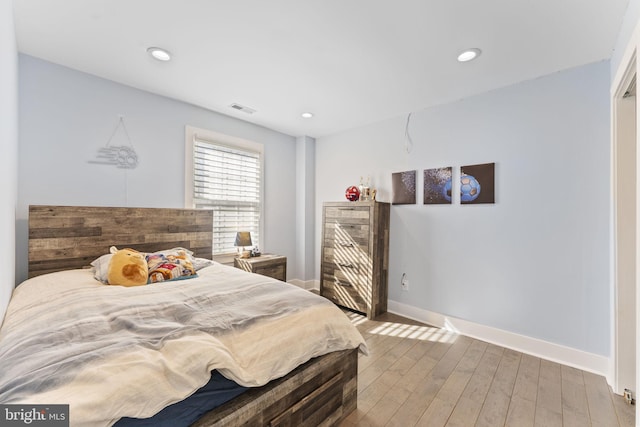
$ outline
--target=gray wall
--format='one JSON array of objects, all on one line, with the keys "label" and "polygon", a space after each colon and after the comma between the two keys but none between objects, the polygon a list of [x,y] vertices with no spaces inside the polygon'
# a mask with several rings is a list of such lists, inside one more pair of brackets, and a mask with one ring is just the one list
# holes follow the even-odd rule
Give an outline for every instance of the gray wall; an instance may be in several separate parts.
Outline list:
[{"label": "gray wall", "polygon": [[17,163],[18,128],[17,124],[18,104],[17,50],[14,29],[12,0],[0,0],[0,153],[0,182],[2,182],[2,202],[0,206],[0,258],[1,279],[0,284],[0,325],[2,320],[14,286],[15,264],[15,226]]},{"label": "gray wall", "polygon": [[296,217],[297,223],[296,227],[297,233],[297,256],[300,265],[298,279],[306,281],[312,281],[314,277],[315,255],[315,247],[314,243],[315,231],[315,140],[309,136],[297,137],[296,170]]},{"label": "gray wall", "polygon": [[[345,187],[359,182],[360,176],[370,175],[381,201],[390,201],[391,172],[418,170],[418,205],[391,206],[389,298],[399,303],[609,357],[610,322],[609,267],[609,130],[609,62],[600,62],[550,75],[471,98],[413,113],[410,128],[414,148],[408,154],[405,150],[404,132],[405,116],[316,140],[316,249],[320,249],[320,207],[324,201],[343,200]],[[422,170],[429,168],[486,163],[496,162],[496,203],[492,205],[422,205]],[[401,292],[400,281],[402,273],[408,274],[410,291]]]},{"label": "gray wall", "polygon": [[[297,278],[295,231],[292,226],[296,221],[291,185],[295,182],[296,141],[293,137],[204,109],[122,85],[25,55],[19,55],[20,82],[19,97],[20,106],[19,185],[17,215],[17,249],[19,256],[17,279],[25,279],[27,272],[27,232],[28,204],[39,204],[156,207],[184,207],[185,124],[263,143],[265,148],[265,229],[261,249],[286,255],[289,261],[288,277]],[[118,121],[119,114],[124,116],[124,122],[140,161],[137,168],[130,170],[87,163],[95,159],[98,149],[106,145]],[[128,144],[123,132],[117,132],[112,145]]]}]

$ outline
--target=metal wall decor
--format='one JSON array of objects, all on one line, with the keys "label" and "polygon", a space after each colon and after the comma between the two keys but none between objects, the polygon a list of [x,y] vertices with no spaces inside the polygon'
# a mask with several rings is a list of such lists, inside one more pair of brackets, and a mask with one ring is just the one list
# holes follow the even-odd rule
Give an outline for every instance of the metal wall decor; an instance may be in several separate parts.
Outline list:
[{"label": "metal wall decor", "polygon": [[[119,120],[105,146],[106,147],[99,148],[96,156],[96,160],[91,160],[87,162],[93,164],[111,165],[123,169],[134,169],[137,167],[139,160],[128,133],[125,125],[123,116],[119,116]],[[128,145],[111,145],[114,138],[120,129],[121,129],[125,136],[128,143]]]}]

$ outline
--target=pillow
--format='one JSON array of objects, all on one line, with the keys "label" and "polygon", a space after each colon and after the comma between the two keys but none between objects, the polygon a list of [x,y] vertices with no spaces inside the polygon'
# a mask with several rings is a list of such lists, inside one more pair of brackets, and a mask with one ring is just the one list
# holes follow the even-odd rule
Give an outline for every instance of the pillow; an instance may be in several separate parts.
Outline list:
[{"label": "pillow", "polygon": [[185,248],[181,247],[173,247],[175,248],[161,250],[159,251],[148,254],[149,255],[154,254],[175,255],[186,254],[190,260],[191,259],[193,258],[193,252]]},{"label": "pillow", "polygon": [[178,255],[182,252],[186,253],[188,258],[191,262],[193,266],[196,271],[214,264],[214,261],[205,258],[201,258],[195,257],[193,252],[187,249],[179,247],[174,248],[157,252],[154,254],[163,254]]},{"label": "pillow", "polygon": [[110,261],[113,254],[109,253],[101,256],[93,261],[90,265],[92,266],[93,271],[95,279],[103,283],[108,283],[108,270]]},{"label": "pillow", "polygon": [[204,258],[198,258],[194,257],[192,262],[195,270],[197,271],[201,269],[209,266],[214,264],[214,261]]},{"label": "pillow", "polygon": [[181,280],[197,277],[197,274],[192,262],[192,257],[185,248],[175,248],[167,251],[147,254],[146,259],[149,270],[148,283],[155,283],[164,281]]}]

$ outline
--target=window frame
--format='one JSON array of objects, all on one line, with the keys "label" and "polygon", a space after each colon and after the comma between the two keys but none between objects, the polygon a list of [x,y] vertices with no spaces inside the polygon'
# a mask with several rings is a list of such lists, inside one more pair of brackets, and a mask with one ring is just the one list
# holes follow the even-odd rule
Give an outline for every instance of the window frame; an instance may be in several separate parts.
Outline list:
[{"label": "window frame", "polygon": [[[207,142],[217,145],[224,146],[229,148],[255,152],[260,154],[260,183],[259,194],[260,196],[259,225],[260,246],[265,242],[265,237],[264,216],[265,208],[264,153],[264,144],[241,138],[232,136],[209,130],[187,125],[185,129],[185,207],[191,209],[195,209],[194,194],[194,142],[196,138],[200,141]],[[219,262],[227,264],[233,263],[233,258],[237,255],[237,251],[228,253],[213,255],[213,259]],[[217,238],[214,234],[213,239]]]}]

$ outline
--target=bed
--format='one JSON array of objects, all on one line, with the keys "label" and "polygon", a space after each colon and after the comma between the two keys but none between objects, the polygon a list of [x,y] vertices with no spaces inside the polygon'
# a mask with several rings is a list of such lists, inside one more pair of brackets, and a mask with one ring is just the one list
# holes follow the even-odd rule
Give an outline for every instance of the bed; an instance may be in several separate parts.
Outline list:
[{"label": "bed", "polygon": [[[356,408],[358,351],[366,352],[365,342],[346,316],[327,300],[277,280],[208,261],[191,279],[130,288],[102,285],[85,266],[108,252],[110,246],[127,247],[148,253],[178,247],[189,249],[197,260],[211,260],[212,212],[203,210],[50,206],[29,206],[29,280],[18,286],[11,300],[0,335],[0,403],[69,404],[71,425],[112,425],[128,419],[147,419],[163,408],[188,401],[220,373],[237,395],[214,409],[202,410],[192,422],[195,426],[278,425],[336,425]],[[76,338],[74,332],[85,324],[91,324],[91,336],[101,335],[97,341]],[[164,425],[186,425],[179,423],[163,420]],[[98,335],[96,325],[109,332]]]}]

